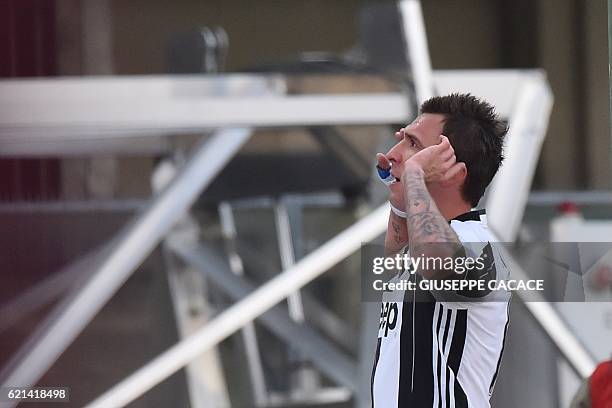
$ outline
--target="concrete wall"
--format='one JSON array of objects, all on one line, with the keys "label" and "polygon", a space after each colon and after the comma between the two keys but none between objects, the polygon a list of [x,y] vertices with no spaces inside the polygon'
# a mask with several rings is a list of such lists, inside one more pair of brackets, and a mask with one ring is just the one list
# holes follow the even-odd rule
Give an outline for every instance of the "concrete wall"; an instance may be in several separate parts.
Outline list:
[{"label": "concrete wall", "polygon": [[182,0],[172,2],[139,0],[128,1],[114,0],[112,4],[115,47],[116,72],[120,74],[165,73],[165,49],[171,34],[200,26],[222,26],[228,33],[231,45],[227,63],[228,70],[239,70],[255,64],[293,55],[299,51],[318,50],[343,50],[351,45],[356,35],[355,16],[359,2],[355,0],[340,0],[332,1],[320,0],[298,1],[273,0],[265,1],[217,0],[198,1]]},{"label": "concrete wall", "polygon": [[473,0],[465,2],[446,0],[422,1],[425,16],[433,68],[527,68],[540,67],[546,69],[555,97],[555,103],[534,186],[540,189],[563,189],[610,188],[610,157],[611,149],[608,123],[607,68],[607,17],[605,0],[582,1],[578,0],[494,1]]}]

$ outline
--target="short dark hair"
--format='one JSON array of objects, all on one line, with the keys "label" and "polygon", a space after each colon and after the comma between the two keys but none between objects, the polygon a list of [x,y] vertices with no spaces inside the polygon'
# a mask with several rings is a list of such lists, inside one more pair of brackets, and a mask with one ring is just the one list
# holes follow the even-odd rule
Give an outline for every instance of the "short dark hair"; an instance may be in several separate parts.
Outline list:
[{"label": "short dark hair", "polygon": [[500,166],[504,158],[503,153],[503,142],[509,127],[500,119],[492,105],[470,94],[461,94],[455,93],[445,96],[439,96],[433,97],[424,102],[421,107],[421,113],[440,114],[445,116],[443,133],[449,140],[455,152],[457,161],[465,163],[468,175],[462,188],[462,195],[473,207],[477,205]]}]

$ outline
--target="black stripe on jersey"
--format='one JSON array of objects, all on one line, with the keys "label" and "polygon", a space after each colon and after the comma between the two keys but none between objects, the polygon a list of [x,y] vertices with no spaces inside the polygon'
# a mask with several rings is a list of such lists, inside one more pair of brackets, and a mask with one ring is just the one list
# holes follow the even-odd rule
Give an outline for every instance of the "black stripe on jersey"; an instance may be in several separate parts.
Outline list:
[{"label": "black stripe on jersey", "polygon": [[377,341],[377,345],[375,355],[375,359],[372,371],[371,382],[371,403],[372,408],[374,408],[374,393],[373,395],[374,387],[374,381],[376,370],[380,355],[381,342],[382,338],[379,337]]},{"label": "black stripe on jersey", "polygon": [[414,308],[420,306],[415,303],[413,297],[411,302],[406,303],[408,296],[414,296],[414,292],[410,291],[405,291],[405,302],[402,309],[402,325],[400,335],[400,368],[398,390],[398,407],[405,407],[415,403],[413,391],[414,389],[413,367],[415,363],[415,356],[413,352],[416,346],[413,342],[415,334],[413,331]]},{"label": "black stripe on jersey", "polygon": [[[443,335],[442,350],[445,348],[449,331],[449,329],[452,311],[450,309],[446,310],[445,309],[446,315],[446,321],[444,333]],[[441,311],[445,312],[444,311],[442,304],[441,305]]]},{"label": "black stripe on jersey", "polygon": [[491,290],[486,283],[492,280],[495,280],[497,275],[495,260],[492,247],[490,242],[488,242],[478,258],[484,261],[483,262],[484,268],[477,268],[475,264],[465,272],[464,279],[469,280],[485,282],[485,290],[480,291],[476,289],[457,291],[459,295],[470,298],[481,298],[491,293]]},{"label": "black stripe on jersey", "polygon": [[498,360],[495,373],[494,373],[489,389],[489,396],[491,396],[496,382],[501,362],[504,350],[506,337],[509,321],[509,304],[508,302],[507,309],[507,318],[504,330],[504,333],[502,342],[502,346]]},{"label": "black stripe on jersey", "polygon": [[[431,407],[433,402],[433,394],[434,390],[432,364],[432,323],[434,316],[435,301],[427,291],[426,295],[430,297],[430,301],[420,301],[414,302],[414,291],[406,291],[402,311],[402,325],[400,339],[400,366],[398,390],[398,407],[404,408],[409,407]],[[412,376],[413,366],[415,375]]]},{"label": "black stripe on jersey", "polygon": [[467,408],[468,406],[467,397],[457,378],[461,362],[467,331],[467,315],[468,311],[464,309],[465,310],[457,310],[453,336],[451,340],[451,345],[448,358],[448,368],[454,372],[455,378],[454,388],[455,406],[457,408]]}]

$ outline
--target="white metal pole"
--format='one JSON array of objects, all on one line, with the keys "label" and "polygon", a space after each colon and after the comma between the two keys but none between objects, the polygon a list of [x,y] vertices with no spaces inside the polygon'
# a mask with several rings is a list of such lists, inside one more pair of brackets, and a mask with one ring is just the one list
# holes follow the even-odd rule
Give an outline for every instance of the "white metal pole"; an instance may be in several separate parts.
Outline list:
[{"label": "white metal pole", "polygon": [[22,387],[34,384],[48,369],[71,343],[170,229],[176,221],[180,219],[201,193],[230,159],[248,139],[252,133],[248,128],[221,130],[201,145],[185,168],[160,196],[141,214],[118,240],[116,245],[107,258],[103,260],[92,277],[79,292],[59,306],[52,314],[51,318],[41,326],[41,332],[30,339],[7,367],[11,375],[3,376],[3,386],[17,386]]},{"label": "white metal pole", "polygon": [[[244,326],[242,333],[242,337],[245,349],[248,369],[252,384],[252,388],[254,400],[256,406],[265,406],[269,398],[261,356],[259,350],[259,345],[254,323],[250,322]],[[241,258],[237,251],[236,244],[237,231],[232,207],[229,202],[225,201],[219,204],[218,208],[222,234],[227,244],[226,250],[231,271],[238,276],[244,276],[244,266]]]},{"label": "white metal pole", "polygon": [[[275,205],[274,210],[277,238],[282,269],[286,270],[295,264],[295,254],[288,211],[286,202],[281,199]],[[304,322],[305,319],[301,295],[299,290],[289,295],[287,299],[289,313],[292,319],[297,322]]]},{"label": "white metal pole", "polygon": [[413,79],[417,102],[419,105],[434,95],[434,86],[432,69],[428,47],[427,39],[424,20],[421,5],[419,0],[401,0],[398,4],[399,10],[402,16],[402,26],[405,38]]},{"label": "white metal pole", "polygon": [[513,242],[520,227],[542,144],[545,138],[553,102],[553,97],[543,73],[535,73],[525,77],[518,91],[513,111],[509,119],[509,131],[506,137],[507,142],[504,152],[507,158],[502,165],[490,186],[486,205],[488,213],[487,217],[489,226],[495,231],[501,241],[506,242]]},{"label": "white metal pole", "polygon": [[184,366],[192,359],[207,349],[215,345],[263,313],[358,249],[363,242],[369,242],[385,231],[389,212],[389,204],[384,204],[373,212],[342,232],[319,248],[308,255],[280,275],[266,283],[250,295],[232,306],[197,332],[181,341],[141,368],[88,405],[88,408],[116,407],[124,406]]}]

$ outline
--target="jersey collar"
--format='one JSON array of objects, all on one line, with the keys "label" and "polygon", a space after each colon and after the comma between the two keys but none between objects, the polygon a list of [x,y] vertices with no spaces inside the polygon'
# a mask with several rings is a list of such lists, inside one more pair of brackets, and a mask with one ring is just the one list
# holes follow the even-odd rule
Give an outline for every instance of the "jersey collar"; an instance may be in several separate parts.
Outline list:
[{"label": "jersey collar", "polygon": [[462,214],[450,220],[449,223],[453,221],[458,221],[462,222],[469,221],[481,221],[480,217],[485,214],[485,209],[482,209],[478,210],[472,210],[468,212]]}]

